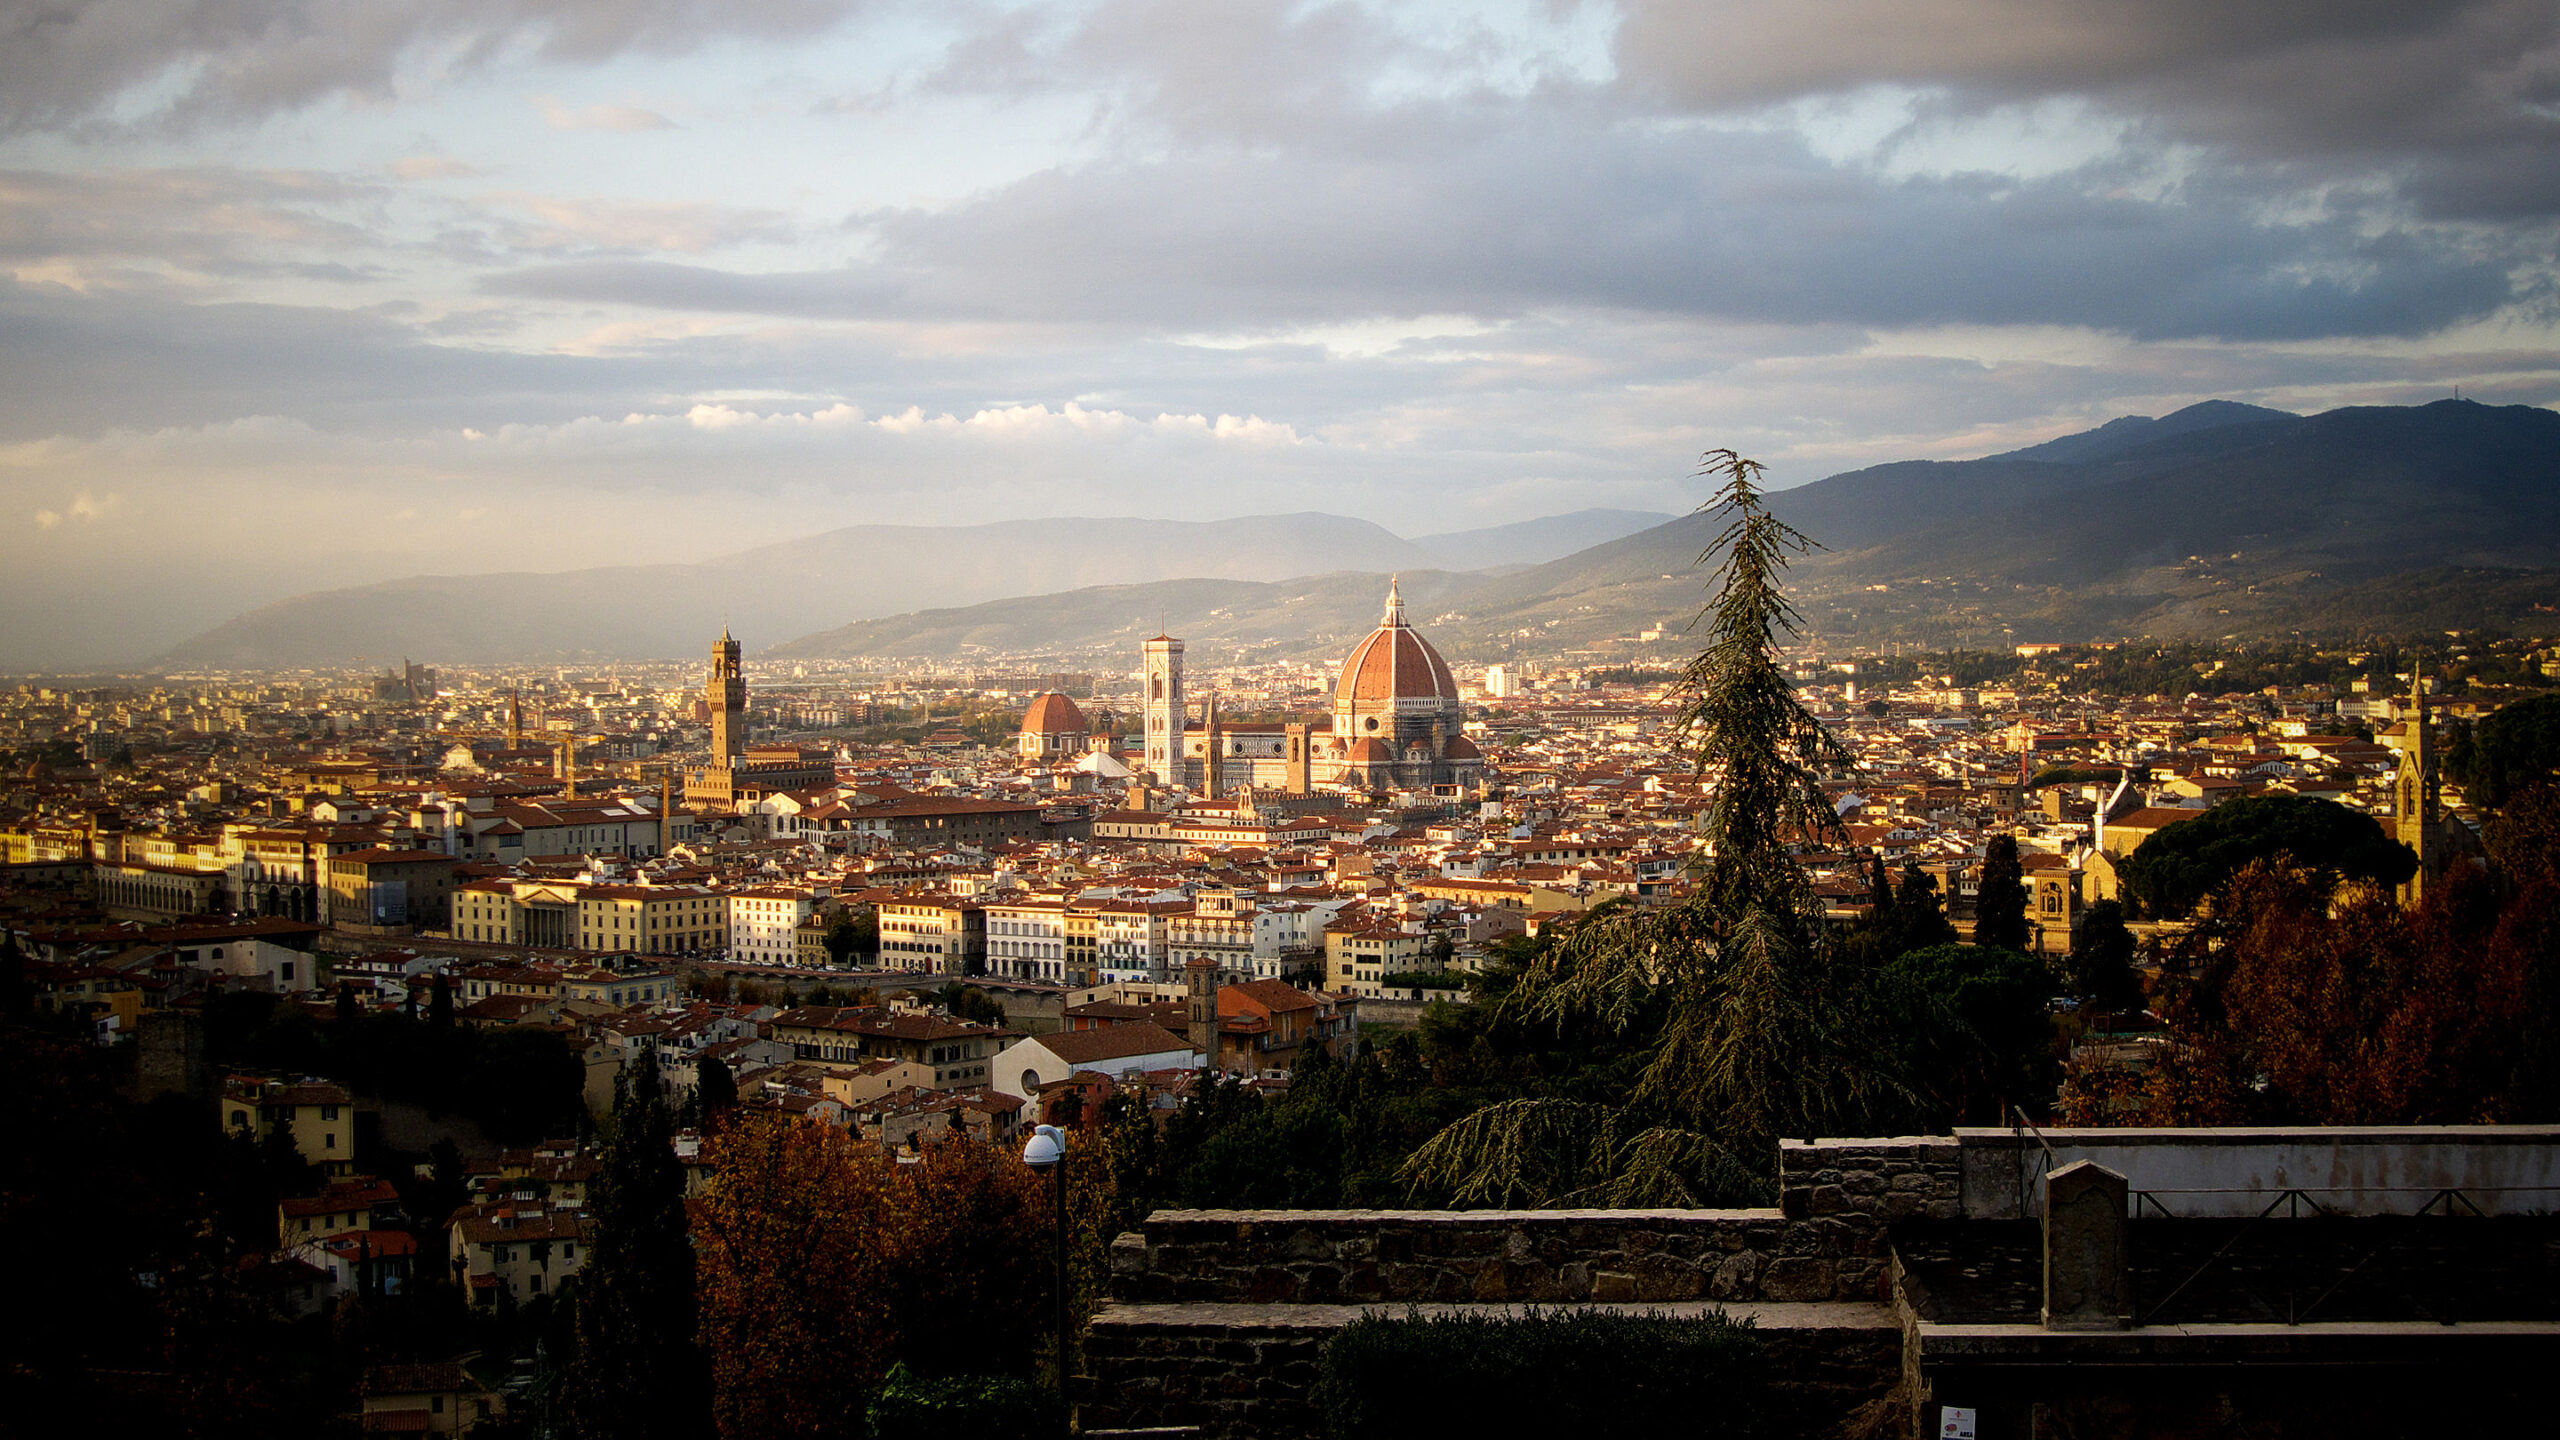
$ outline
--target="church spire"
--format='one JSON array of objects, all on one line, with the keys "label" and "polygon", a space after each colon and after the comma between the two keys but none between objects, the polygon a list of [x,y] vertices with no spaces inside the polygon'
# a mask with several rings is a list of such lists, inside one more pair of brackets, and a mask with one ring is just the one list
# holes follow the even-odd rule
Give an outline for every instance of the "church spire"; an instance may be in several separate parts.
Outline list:
[{"label": "church spire", "polygon": [[1400,596],[1400,575],[1391,577],[1390,588],[1381,622],[1382,626],[1401,626],[1405,624],[1403,612],[1403,603]]}]

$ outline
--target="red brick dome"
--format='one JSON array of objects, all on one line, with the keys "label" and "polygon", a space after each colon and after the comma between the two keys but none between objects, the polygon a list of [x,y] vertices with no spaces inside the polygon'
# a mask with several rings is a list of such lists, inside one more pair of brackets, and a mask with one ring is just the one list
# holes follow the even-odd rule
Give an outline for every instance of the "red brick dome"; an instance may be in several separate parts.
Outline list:
[{"label": "red brick dome", "polygon": [[1436,649],[1405,621],[1398,585],[1393,582],[1381,624],[1349,654],[1339,675],[1336,704],[1389,705],[1398,700],[1439,700],[1455,703],[1460,695],[1454,676]]},{"label": "red brick dome", "polygon": [[1036,698],[1027,711],[1021,729],[1025,734],[1085,733],[1089,728],[1086,718],[1070,698],[1058,692],[1047,692]]}]

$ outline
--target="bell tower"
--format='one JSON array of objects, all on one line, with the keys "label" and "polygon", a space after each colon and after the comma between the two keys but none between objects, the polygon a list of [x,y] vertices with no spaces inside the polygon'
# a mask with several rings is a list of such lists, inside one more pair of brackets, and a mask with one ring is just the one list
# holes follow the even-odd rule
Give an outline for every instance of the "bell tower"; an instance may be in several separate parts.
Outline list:
[{"label": "bell tower", "polygon": [[1145,642],[1142,679],[1145,750],[1143,767],[1158,785],[1178,787],[1184,783],[1183,720],[1185,711],[1183,689],[1183,641],[1162,634]]},{"label": "bell tower", "polygon": [[2432,751],[2429,706],[2423,665],[2413,665],[2413,691],[2408,743],[2402,751],[2395,797],[2394,837],[2416,854],[2418,867],[2399,892],[2404,907],[2418,905],[2432,876],[2443,865],[2437,820],[2440,801],[2440,778]]},{"label": "bell tower", "polygon": [[1185,965],[1188,1038],[1193,1049],[1202,1053],[1202,1067],[1214,1071],[1219,1068],[1218,1043],[1217,978],[1211,961],[1204,956],[1194,956]]},{"label": "bell tower", "polygon": [[741,647],[725,627],[713,651],[711,670],[705,692],[711,723],[711,766],[721,769],[734,768],[744,751],[745,684],[741,664]]}]

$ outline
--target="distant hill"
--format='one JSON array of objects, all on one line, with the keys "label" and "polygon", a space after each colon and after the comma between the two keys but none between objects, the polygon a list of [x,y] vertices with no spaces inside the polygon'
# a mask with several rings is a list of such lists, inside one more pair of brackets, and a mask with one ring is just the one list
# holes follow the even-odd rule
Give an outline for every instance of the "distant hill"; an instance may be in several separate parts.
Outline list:
[{"label": "distant hill", "polygon": [[[1163,630],[1183,637],[1191,664],[1253,663],[1348,647],[1377,624],[1386,594],[1387,576],[1369,572],[1339,572],[1275,583],[1184,579],[1091,588],[859,622],[785,643],[768,653],[775,659],[905,656],[959,657],[974,652],[1020,654],[1053,651],[1135,655],[1144,639]],[[1405,570],[1399,580],[1409,617],[1431,627],[1444,599],[1466,588],[1473,578],[1435,570]]]},{"label": "distant hill", "polygon": [[[2419,407],[2358,407],[2307,417],[2219,403],[1970,462],[1893,462],[1774,494],[1771,509],[1827,547],[1789,572],[1810,630],[1828,640],[1976,645],[2136,634],[2369,633],[2522,622],[2560,602],[2560,413],[2450,401]],[[1678,655],[1705,582],[1692,563],[1715,534],[1711,516],[1690,515],[1513,573],[1438,575],[1409,608],[1453,656],[1482,659],[1579,647],[1601,655]],[[1207,633],[1254,654],[1323,649],[1355,614],[1363,576],[1332,575],[1212,595],[1155,585],[1063,593],[857,626],[792,643],[790,654],[956,655],[955,644],[1014,652],[1113,647],[1131,614],[1159,608],[1176,634]]]},{"label": "distant hill", "polygon": [[1537,564],[1561,558],[1602,543],[1646,530],[1676,518],[1667,513],[1594,508],[1541,519],[1479,529],[1418,536],[1411,542],[1439,559],[1443,568],[1462,571]]},{"label": "distant hill", "polygon": [[[1031,520],[958,527],[855,526],[690,565],[608,567],[553,574],[420,577],[290,599],[214,627],[162,658],[167,667],[288,667],[407,655],[469,663],[692,655],[726,622],[751,648],[786,657],[961,656],[976,653],[1125,655],[1137,637],[1164,627],[1228,656],[1327,655],[1372,624],[1387,572],[1403,572],[1410,612],[1453,657],[1479,660],[1571,649],[1600,657],[1675,657],[1706,582],[1692,564],[1716,532],[1710,516],[1687,515],[1624,533],[1644,515],[1586,510],[1541,522],[1402,539],[1368,522],[1312,513],[1221,521]],[[2560,601],[2560,413],[2449,401],[2418,407],[2354,407],[2308,417],[2214,401],[2155,419],[2131,417],[2019,451],[1962,462],[1891,462],[1774,494],[1772,510],[1827,547],[1789,572],[1810,632],[1831,643],[1993,644],[2134,634],[2393,633],[2484,625],[2537,626]],[[1608,537],[1551,559],[1526,560],[1591,534]]]},{"label": "distant hill", "polygon": [[754,548],[696,564],[600,567],[553,573],[413,577],[294,597],[238,617],[179,644],[159,662],[168,667],[270,667],[338,664],[405,654],[474,663],[687,655],[706,647],[725,623],[752,648],[851,620],[1098,584],[1182,577],[1267,580],[1347,567],[1381,572],[1433,568],[1438,557],[1370,522],[1325,514],[1303,513],[1202,522],[1143,519],[1010,520],[971,526],[855,526]]},{"label": "distant hill", "polygon": [[2007,453],[1993,458],[2079,464],[2112,458],[2145,443],[2240,423],[2299,419],[2290,412],[2227,401],[2213,400],[2198,403],[2161,418],[2122,416],[2094,429]]}]

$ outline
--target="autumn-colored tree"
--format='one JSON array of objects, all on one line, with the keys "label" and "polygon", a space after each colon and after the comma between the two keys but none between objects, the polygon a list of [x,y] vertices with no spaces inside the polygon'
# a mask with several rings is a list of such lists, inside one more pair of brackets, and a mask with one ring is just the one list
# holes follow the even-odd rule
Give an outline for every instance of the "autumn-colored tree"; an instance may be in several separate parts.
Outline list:
[{"label": "autumn-colored tree", "polygon": [[976,1373],[1029,1373],[1049,1327],[1052,1269],[1050,1187],[1008,1148],[962,1139],[937,1142],[908,1164],[832,1126],[759,1111],[740,1114],[707,1144],[714,1177],[694,1206],[703,1347],[712,1357],[715,1421],[724,1440],[770,1440],[858,1432],[870,1398],[893,1363],[927,1378]]},{"label": "autumn-colored tree", "polygon": [[2342,1124],[2463,1123],[2513,1118],[2524,1098],[2516,1086],[2538,988],[2550,984],[2551,948],[2476,869],[2458,866],[2413,914],[2377,886],[2337,886],[2320,872],[2261,862],[2243,870],[2217,895],[2212,914],[2171,955],[2159,1006],[2170,1039],[2146,1083],[2142,1119],[2165,1124],[2276,1123]]},{"label": "autumn-colored tree", "polygon": [[879,1275],[885,1261],[880,1231],[889,1168],[877,1153],[840,1129],[769,1112],[740,1115],[706,1145],[714,1176],[692,1208],[699,1276],[700,1343],[711,1358],[714,1420],[725,1440],[764,1440],[856,1432],[867,1391],[887,1365],[887,1334]]}]

